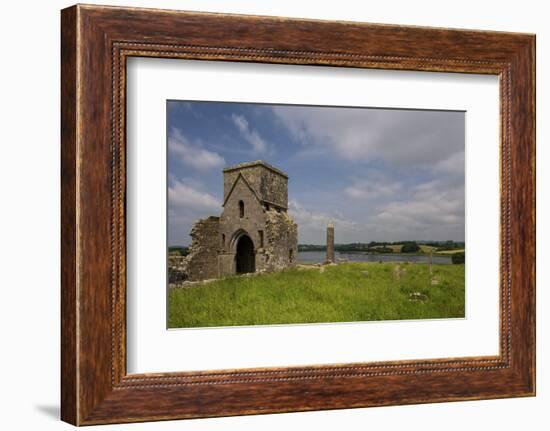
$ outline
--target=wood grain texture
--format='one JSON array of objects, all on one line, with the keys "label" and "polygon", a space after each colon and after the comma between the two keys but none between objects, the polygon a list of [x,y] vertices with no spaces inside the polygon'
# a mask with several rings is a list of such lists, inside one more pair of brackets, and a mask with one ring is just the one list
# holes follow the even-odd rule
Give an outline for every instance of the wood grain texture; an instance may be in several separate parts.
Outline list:
[{"label": "wood grain texture", "polygon": [[72,8],[62,14],[61,31],[61,190],[61,253],[62,257],[61,276],[62,289],[61,294],[61,312],[62,316],[61,337],[61,413],[62,419],[71,423],[77,422],[78,399],[77,390],[77,339],[76,254],[76,214],[77,210],[76,199],[76,67],[77,60],[76,39],[77,30],[76,23],[76,9]]},{"label": "wood grain texture", "polygon": [[[78,425],[198,417],[328,409],[533,395],[535,390],[535,182],[534,101],[535,39],[534,35],[230,15],[78,5],[62,11],[62,420]],[[126,270],[125,251],[126,59],[131,56],[369,68],[494,74],[500,76],[501,134],[501,209],[500,354],[495,357],[444,358],[428,360],[279,368],[126,375],[125,324]]]}]

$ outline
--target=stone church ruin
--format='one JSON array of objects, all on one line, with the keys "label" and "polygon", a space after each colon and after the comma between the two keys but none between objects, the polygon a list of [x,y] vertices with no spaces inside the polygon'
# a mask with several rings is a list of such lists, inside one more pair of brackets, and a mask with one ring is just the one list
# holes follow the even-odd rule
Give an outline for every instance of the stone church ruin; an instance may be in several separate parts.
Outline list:
[{"label": "stone church ruin", "polygon": [[223,210],[220,216],[212,216],[196,221],[191,231],[192,243],[187,257],[169,257],[169,282],[208,280],[234,274],[276,271],[295,266],[297,257],[297,226],[288,213],[288,178],[287,174],[263,161],[254,161],[228,167],[223,170],[224,187]]}]

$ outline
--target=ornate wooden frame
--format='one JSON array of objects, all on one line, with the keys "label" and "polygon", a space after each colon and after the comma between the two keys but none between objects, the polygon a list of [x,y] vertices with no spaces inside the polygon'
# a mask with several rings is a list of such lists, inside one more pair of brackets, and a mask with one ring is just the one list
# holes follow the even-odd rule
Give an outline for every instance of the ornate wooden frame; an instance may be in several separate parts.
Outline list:
[{"label": "ornate wooden frame", "polygon": [[[62,153],[62,342],[61,419],[76,425],[343,408],[535,395],[535,35],[261,17],[78,5],[62,11],[61,41],[62,55]],[[493,74],[500,76],[501,136],[501,182],[500,355],[493,357],[446,358],[434,360],[344,364],[321,366],[127,375],[125,361],[125,66],[127,57],[136,56],[389,69]]]}]

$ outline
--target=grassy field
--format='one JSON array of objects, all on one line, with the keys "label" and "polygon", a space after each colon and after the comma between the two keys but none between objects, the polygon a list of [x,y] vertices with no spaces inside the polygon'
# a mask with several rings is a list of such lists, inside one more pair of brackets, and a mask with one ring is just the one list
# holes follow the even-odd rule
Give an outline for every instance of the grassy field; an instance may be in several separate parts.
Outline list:
[{"label": "grassy field", "polygon": [[[464,252],[464,249],[456,249],[441,251],[437,251],[437,247],[423,244],[419,244],[420,249],[418,253],[423,253],[428,254],[432,251],[435,255],[439,254],[446,255],[451,255],[460,252]],[[373,248],[391,248],[393,253],[400,253],[403,246],[403,244],[390,244],[385,246],[378,246]]]},{"label": "grassy field", "polygon": [[310,269],[294,269],[276,273],[232,277],[193,287],[170,289],[168,301],[168,324],[169,328],[304,323],[443,318],[464,317],[465,292],[464,277],[464,265],[434,265],[431,278],[427,264],[365,263],[346,263],[327,267]]},{"label": "grassy field", "polygon": [[434,251],[438,248],[436,247],[422,244],[420,245],[419,245],[422,252],[425,253],[436,252]]},{"label": "grassy field", "polygon": [[375,249],[382,249],[387,248],[391,249],[393,253],[400,253],[403,245],[401,244],[387,244],[389,245],[379,246],[372,247]]},{"label": "grassy field", "polygon": [[446,255],[452,255],[458,253],[464,253],[465,250],[463,249],[454,249],[450,250],[445,250],[437,252],[437,254]]}]

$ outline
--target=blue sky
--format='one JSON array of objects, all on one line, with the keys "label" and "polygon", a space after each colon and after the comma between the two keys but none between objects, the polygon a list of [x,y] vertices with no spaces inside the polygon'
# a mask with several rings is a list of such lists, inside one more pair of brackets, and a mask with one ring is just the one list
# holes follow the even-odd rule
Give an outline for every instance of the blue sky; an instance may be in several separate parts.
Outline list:
[{"label": "blue sky", "polygon": [[262,159],[289,174],[289,212],[298,224],[299,243],[324,244],[326,224],[330,221],[335,223],[336,243],[411,240],[464,240],[465,177],[464,164],[465,140],[465,112],[431,111],[208,102],[167,101],[168,168],[168,245],[190,245],[190,229],[195,220],[211,215],[219,215],[222,209],[223,183],[222,169],[233,164]]}]

